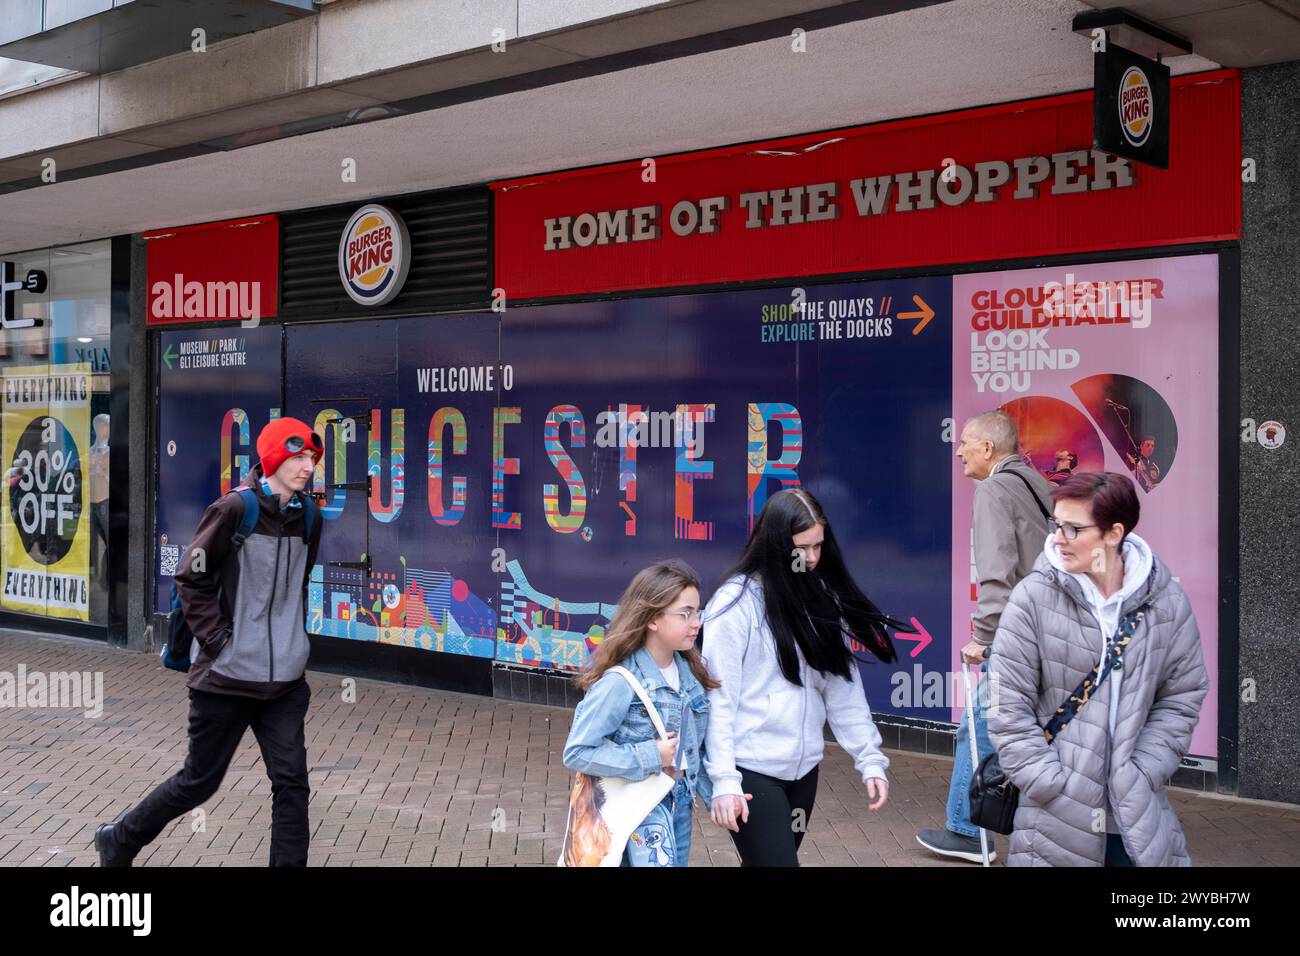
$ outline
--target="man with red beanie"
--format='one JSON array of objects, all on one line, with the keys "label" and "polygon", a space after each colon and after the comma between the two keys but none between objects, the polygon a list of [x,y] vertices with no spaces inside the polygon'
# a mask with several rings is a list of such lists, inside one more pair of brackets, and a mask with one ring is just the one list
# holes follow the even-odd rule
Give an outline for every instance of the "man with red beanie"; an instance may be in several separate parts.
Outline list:
[{"label": "man with red beanie", "polygon": [[257,497],[256,523],[241,545],[234,541],[244,515],[244,500],[236,490],[221,497],[206,509],[175,579],[182,609],[198,650],[188,675],[190,703],[188,756],[182,769],[115,823],[101,825],[95,835],[101,866],[125,866],[173,820],[214,796],[248,727],[253,728],[272,786],[271,866],[306,866],[309,841],[308,805],[309,791],[304,728],[310,693],[304,674],[310,648],[304,622],[306,589],[318,549],[321,526],[315,506],[304,493],[323,450],[322,440],[302,420],[283,418],[272,421],[257,437],[258,460],[245,484]]}]

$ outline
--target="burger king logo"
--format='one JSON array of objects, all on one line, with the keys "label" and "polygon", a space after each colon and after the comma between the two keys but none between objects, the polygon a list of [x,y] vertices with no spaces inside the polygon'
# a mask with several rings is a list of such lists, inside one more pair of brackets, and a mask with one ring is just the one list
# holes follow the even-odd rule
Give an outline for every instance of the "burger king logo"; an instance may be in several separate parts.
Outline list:
[{"label": "burger king logo", "polygon": [[1120,84],[1118,107],[1123,134],[1130,144],[1136,147],[1142,146],[1149,138],[1153,125],[1154,99],[1151,85],[1144,71],[1138,67],[1132,65],[1124,72]]},{"label": "burger king logo", "polygon": [[354,301],[362,305],[375,306],[389,302],[400,292],[409,270],[410,244],[407,228],[399,215],[387,207],[373,204],[359,209],[350,218],[341,238],[338,256],[339,273],[348,294]]}]

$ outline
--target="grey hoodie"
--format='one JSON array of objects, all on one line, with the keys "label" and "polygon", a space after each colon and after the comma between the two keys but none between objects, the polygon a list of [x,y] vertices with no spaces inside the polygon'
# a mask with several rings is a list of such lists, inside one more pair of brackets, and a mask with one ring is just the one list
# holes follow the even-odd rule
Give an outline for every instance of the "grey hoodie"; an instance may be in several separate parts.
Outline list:
[{"label": "grey hoodie", "polygon": [[[187,683],[192,689],[270,699],[302,682],[309,651],[304,615],[307,582],[319,545],[322,522],[318,511],[311,542],[304,541],[303,508],[281,507],[278,496],[266,495],[260,487],[261,464],[254,467],[247,484],[258,494],[259,514],[256,526],[236,555],[229,548],[243,513],[242,500],[233,492],[220,498],[206,509],[175,578],[185,617],[198,645]],[[198,569],[192,559],[201,547],[205,556],[204,568]]]}]

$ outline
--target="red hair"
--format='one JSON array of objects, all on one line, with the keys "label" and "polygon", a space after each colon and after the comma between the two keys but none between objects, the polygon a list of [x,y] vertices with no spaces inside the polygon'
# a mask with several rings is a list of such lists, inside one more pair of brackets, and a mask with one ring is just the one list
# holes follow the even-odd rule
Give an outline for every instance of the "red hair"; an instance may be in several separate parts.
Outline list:
[{"label": "red hair", "polygon": [[1123,526],[1125,538],[1136,527],[1140,514],[1140,505],[1132,479],[1125,475],[1111,472],[1080,472],[1067,479],[1052,492],[1053,501],[1069,500],[1081,502],[1088,506],[1093,520],[1103,533],[1117,523]]}]

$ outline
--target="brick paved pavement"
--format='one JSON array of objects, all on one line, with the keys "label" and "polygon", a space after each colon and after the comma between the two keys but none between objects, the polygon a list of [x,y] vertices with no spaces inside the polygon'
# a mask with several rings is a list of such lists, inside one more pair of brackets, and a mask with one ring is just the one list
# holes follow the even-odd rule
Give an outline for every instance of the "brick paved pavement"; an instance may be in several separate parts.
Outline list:
[{"label": "brick paved pavement", "polygon": [[[559,761],[571,717],[567,710],[358,679],[355,704],[342,701],[341,678],[311,671],[312,701],[307,724],[311,794],[311,866],[416,866],[547,865],[557,857],[570,777]],[[183,676],[162,669],[153,655],[112,650],[94,642],[0,632],[0,671],[103,671],[105,699],[101,718],[85,718],[79,711],[48,709],[0,710],[0,866],[92,865],[97,860],[91,840],[95,826],[129,808],[183,763],[188,705]],[[870,814],[864,787],[844,752],[828,744],[816,806],[800,853],[803,865],[969,866],[940,861],[914,843],[917,828],[941,825],[951,762],[943,758],[891,751],[892,794],[886,809]],[[136,859],[141,866],[264,865],[269,851],[270,788],[251,732],[235,757],[222,788],[204,809],[205,826],[183,817]],[[1233,800],[1185,791],[1170,791],[1198,865],[1300,865],[1300,808]],[[728,837],[698,807],[690,865],[734,866],[739,862]]]}]

